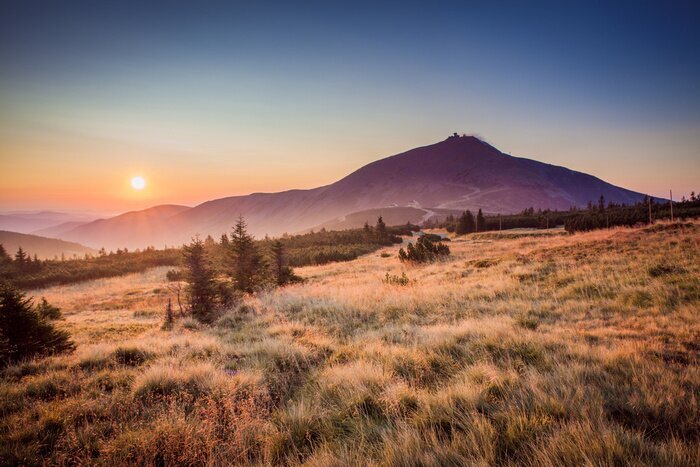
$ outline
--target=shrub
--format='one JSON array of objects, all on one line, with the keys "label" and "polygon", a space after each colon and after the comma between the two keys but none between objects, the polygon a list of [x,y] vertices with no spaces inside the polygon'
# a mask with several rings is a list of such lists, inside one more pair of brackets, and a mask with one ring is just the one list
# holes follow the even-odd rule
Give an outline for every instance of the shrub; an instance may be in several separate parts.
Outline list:
[{"label": "shrub", "polygon": [[137,366],[143,364],[147,359],[151,357],[151,353],[140,348],[133,346],[125,347],[121,346],[114,350],[114,358],[118,364],[130,366]]},{"label": "shrub", "polygon": [[7,284],[0,286],[0,366],[5,366],[10,363],[37,356],[51,355],[74,350],[75,346],[67,332],[57,329],[50,323],[42,318],[32,306],[30,298],[25,298],[25,294]]},{"label": "shrub", "polygon": [[424,235],[418,238],[415,247],[410,241],[405,252],[402,247],[399,251],[399,259],[403,262],[416,262],[414,263],[430,262],[448,256],[450,253],[449,247],[440,242],[434,243],[429,237]]},{"label": "shrub", "polygon": [[410,279],[406,276],[405,272],[402,272],[401,276],[395,275],[390,275],[387,271],[385,278],[381,281],[385,284],[391,285],[406,286],[410,284]]},{"label": "shrub", "polygon": [[169,281],[174,282],[181,281],[185,279],[185,277],[182,270],[178,269],[171,269],[166,272],[166,279]]},{"label": "shrub", "polygon": [[169,298],[166,308],[164,316],[164,321],[161,327],[162,330],[171,330],[174,323],[174,315],[171,301]]},{"label": "shrub", "polygon": [[61,312],[59,308],[48,303],[46,299],[42,297],[41,301],[36,307],[36,311],[41,318],[49,320],[57,320],[62,318]]},{"label": "shrub", "polygon": [[685,269],[674,265],[665,264],[661,263],[650,267],[649,266],[648,273],[651,277],[659,277],[667,275],[678,274],[686,273]]}]

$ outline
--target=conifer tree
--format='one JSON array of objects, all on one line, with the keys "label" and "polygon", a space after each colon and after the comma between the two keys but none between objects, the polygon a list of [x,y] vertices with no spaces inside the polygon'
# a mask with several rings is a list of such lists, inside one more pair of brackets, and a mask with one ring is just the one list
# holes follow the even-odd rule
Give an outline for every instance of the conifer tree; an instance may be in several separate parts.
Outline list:
[{"label": "conifer tree", "polygon": [[272,242],[271,250],[273,258],[273,274],[277,285],[281,286],[297,280],[297,277],[289,265],[289,261],[283,244],[279,239]]},{"label": "conifer tree", "polygon": [[6,263],[10,263],[12,260],[11,256],[8,254],[6,250],[2,244],[0,244],[0,264]]},{"label": "conifer tree", "polygon": [[215,245],[216,243],[212,236],[208,234],[204,242],[205,247],[211,247]]},{"label": "conifer tree", "polygon": [[216,304],[216,285],[214,273],[209,260],[206,255],[204,244],[197,236],[191,244],[183,246],[183,255],[185,270],[185,278],[187,283],[187,287],[186,291],[190,309],[194,318],[202,322],[211,322],[214,316],[214,312]]},{"label": "conifer tree", "polygon": [[483,214],[482,209],[479,209],[477,214],[476,221],[476,231],[479,232],[486,230],[485,223],[485,218]]},{"label": "conifer tree", "polygon": [[37,356],[53,355],[74,350],[75,346],[67,332],[57,329],[49,322],[41,318],[32,305],[32,300],[23,293],[8,284],[0,284],[0,367],[20,360]]},{"label": "conifer tree", "polygon": [[474,232],[475,228],[475,222],[474,217],[470,210],[466,210],[460,217],[457,224],[455,231],[458,235],[465,235],[463,234]]},{"label": "conifer tree", "polygon": [[375,232],[377,236],[380,241],[384,241],[388,238],[388,234],[387,230],[386,225],[383,220],[382,216],[380,216],[377,221],[375,228]]},{"label": "conifer tree", "polygon": [[15,255],[15,261],[18,267],[21,268],[25,265],[28,260],[28,256],[26,252],[23,250],[21,246],[20,246],[17,251]]},{"label": "conifer tree", "polygon": [[247,233],[247,225],[243,217],[239,217],[237,222],[230,237],[229,246],[232,264],[229,273],[234,280],[234,285],[235,289],[243,292],[252,293],[262,285],[263,278],[264,264],[263,259],[255,244],[252,236]]}]

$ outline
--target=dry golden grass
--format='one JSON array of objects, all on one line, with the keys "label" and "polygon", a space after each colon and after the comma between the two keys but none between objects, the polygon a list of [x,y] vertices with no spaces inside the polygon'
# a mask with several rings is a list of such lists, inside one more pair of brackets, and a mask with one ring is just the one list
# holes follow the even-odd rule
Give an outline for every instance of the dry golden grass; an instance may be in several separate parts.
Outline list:
[{"label": "dry golden grass", "polygon": [[[62,307],[67,319],[59,324],[72,332],[79,347],[75,354],[27,362],[4,370],[0,390],[0,460],[4,464],[148,464],[471,465],[700,465],[700,223],[682,226],[659,224],[651,228],[617,229],[573,235],[524,232],[476,235],[451,242],[452,256],[442,263],[408,267],[397,261],[395,247],[356,260],[297,270],[308,282],[252,297],[208,328],[180,319],[172,331],[160,330],[161,314],[166,300],[163,269],[130,276],[32,292]],[[385,273],[409,276],[409,286],[383,284]]]}]

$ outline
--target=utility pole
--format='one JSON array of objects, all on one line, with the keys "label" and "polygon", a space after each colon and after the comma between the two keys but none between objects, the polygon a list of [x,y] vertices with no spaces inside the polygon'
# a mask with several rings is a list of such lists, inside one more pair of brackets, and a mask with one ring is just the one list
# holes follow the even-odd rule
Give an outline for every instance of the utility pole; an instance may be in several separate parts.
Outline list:
[{"label": "utility pole", "polygon": [[500,213],[499,215],[499,231],[503,230],[502,229],[502,219]]},{"label": "utility pole", "polygon": [[651,198],[649,195],[648,200],[648,210],[649,220],[649,224],[652,224],[652,219],[651,202]]},{"label": "utility pole", "polygon": [[671,220],[672,224],[674,220],[673,211],[673,201],[672,190],[670,190],[670,212]]}]

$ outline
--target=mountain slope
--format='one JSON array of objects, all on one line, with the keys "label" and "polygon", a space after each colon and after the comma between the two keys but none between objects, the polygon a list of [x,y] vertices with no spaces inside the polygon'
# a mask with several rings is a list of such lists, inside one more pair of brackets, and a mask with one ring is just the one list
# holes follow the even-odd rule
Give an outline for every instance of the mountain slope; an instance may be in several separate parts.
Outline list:
[{"label": "mountain slope", "polygon": [[67,222],[87,222],[95,220],[97,216],[86,213],[70,213],[51,211],[43,211],[39,212],[13,212],[0,214],[0,230],[4,230],[21,233],[35,233],[35,231],[52,227]]},{"label": "mountain slope", "polygon": [[408,222],[412,224],[419,225],[428,219],[435,220],[444,220],[448,215],[459,216],[463,211],[434,208],[423,208],[390,206],[388,207],[376,208],[350,213],[316,226],[309,230],[317,231],[321,229],[332,230],[342,230],[362,228],[366,222],[370,225],[374,225],[380,216],[387,225],[402,225]]},{"label": "mountain slope", "polygon": [[88,223],[89,222],[77,221],[69,221],[56,225],[46,228],[30,232],[31,234],[45,237],[54,238],[59,237],[64,234],[80,226]]},{"label": "mountain slope", "polygon": [[86,253],[96,255],[97,251],[77,243],[64,241],[62,240],[15,232],[0,230],[0,242],[9,254],[13,255],[20,246],[33,257],[36,254],[39,259],[50,259],[59,258],[63,255],[67,258],[71,258],[75,255],[81,257]]},{"label": "mountain slope", "polygon": [[132,249],[151,245],[162,247],[167,243],[168,233],[171,228],[170,219],[177,214],[183,213],[191,209],[190,207],[175,205],[160,205],[145,210],[128,212],[108,219],[101,219],[85,224],[80,225],[58,235],[62,239],[78,242],[97,248],[104,247],[110,249],[127,247]]},{"label": "mountain slope", "polygon": [[537,208],[567,209],[572,206],[582,206],[602,195],[609,201],[630,204],[642,198],[642,194],[614,186],[590,175],[564,168],[506,154],[472,136],[453,136],[443,141],[373,162],[332,184],[309,190],[293,190],[277,193],[256,193],[213,200],[176,213],[167,219],[144,217],[145,224],[136,229],[112,218],[108,229],[95,229],[88,224],[61,236],[95,246],[126,247],[184,243],[194,234],[218,236],[229,230],[239,215],[244,215],[254,235],[293,233],[321,225],[341,216],[366,210],[391,206],[403,207],[483,210],[492,213],[514,213],[531,206]]}]

